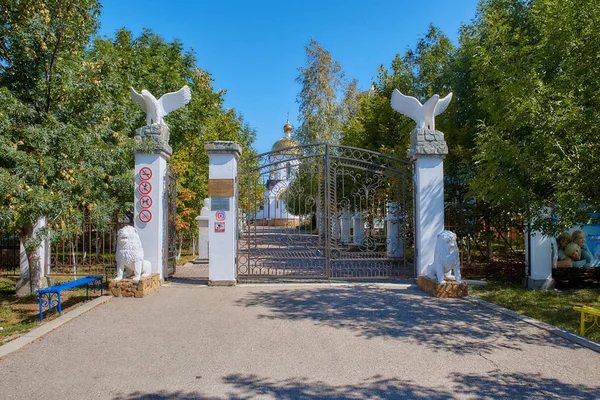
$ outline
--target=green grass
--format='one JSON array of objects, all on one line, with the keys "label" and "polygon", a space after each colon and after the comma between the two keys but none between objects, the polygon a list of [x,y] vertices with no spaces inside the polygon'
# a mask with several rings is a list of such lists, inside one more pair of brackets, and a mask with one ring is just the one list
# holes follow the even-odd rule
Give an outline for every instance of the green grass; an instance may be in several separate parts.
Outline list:
[{"label": "green grass", "polygon": [[[600,289],[589,289],[554,291],[548,291],[528,290],[516,285],[489,282],[486,286],[471,287],[469,293],[491,303],[496,304],[519,313],[556,326],[565,330],[580,334],[580,313],[573,310],[573,306],[579,306],[586,305],[600,308],[599,298],[600,294]],[[587,334],[589,338],[600,342],[600,329],[594,329]]]},{"label": "green grass", "polygon": [[[19,297],[15,296],[15,287],[19,276],[5,276],[0,278],[0,329],[0,344],[5,340],[17,337],[19,334],[23,334],[40,325],[39,318],[39,303],[38,296],[34,295]],[[86,291],[85,287],[80,287],[61,292],[61,300],[63,313],[82,305],[86,298]],[[54,310],[49,312],[44,308],[44,323],[58,317],[58,312]],[[56,284],[75,279],[71,276],[59,276],[54,278],[54,284]],[[90,290],[90,300],[99,295],[99,291]]]},{"label": "green grass", "polygon": [[18,333],[22,333],[27,332],[39,323],[39,313],[34,315],[32,304],[37,302],[37,296],[16,297],[14,294],[17,277],[0,277],[0,326],[3,330],[0,330],[0,340],[14,335]]}]

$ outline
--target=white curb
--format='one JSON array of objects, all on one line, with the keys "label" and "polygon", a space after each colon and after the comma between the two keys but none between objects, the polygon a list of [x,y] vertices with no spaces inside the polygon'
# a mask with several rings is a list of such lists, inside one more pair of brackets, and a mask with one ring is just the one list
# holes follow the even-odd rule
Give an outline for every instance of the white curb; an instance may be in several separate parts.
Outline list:
[{"label": "white curb", "polygon": [[[488,302],[473,296],[467,296],[463,298],[472,303],[480,305],[495,311],[522,321],[547,331],[572,342],[600,353],[600,343],[594,341],[590,339],[568,331],[563,330],[555,326],[535,319],[515,312],[500,306]],[[578,318],[578,316],[574,314],[574,318]]]}]

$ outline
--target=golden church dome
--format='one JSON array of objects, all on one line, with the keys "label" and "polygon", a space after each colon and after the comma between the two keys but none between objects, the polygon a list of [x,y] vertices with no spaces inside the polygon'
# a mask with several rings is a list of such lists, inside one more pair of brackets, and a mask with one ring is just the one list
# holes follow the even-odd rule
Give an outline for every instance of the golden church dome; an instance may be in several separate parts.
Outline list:
[{"label": "golden church dome", "polygon": [[[285,148],[299,146],[299,143],[295,140],[290,137],[285,137],[276,141],[274,145],[272,147],[271,151],[279,151]],[[300,155],[302,153],[301,149],[289,149],[296,155],[296,151],[300,151]]]},{"label": "golden church dome", "polygon": [[[271,149],[271,152],[278,152],[285,148],[294,147],[300,146],[299,142],[292,138],[291,139],[292,126],[288,120],[283,128],[286,136],[280,139],[275,142]],[[293,148],[285,151],[280,154],[284,155],[286,154],[293,155],[303,155],[303,151],[302,148]]]}]

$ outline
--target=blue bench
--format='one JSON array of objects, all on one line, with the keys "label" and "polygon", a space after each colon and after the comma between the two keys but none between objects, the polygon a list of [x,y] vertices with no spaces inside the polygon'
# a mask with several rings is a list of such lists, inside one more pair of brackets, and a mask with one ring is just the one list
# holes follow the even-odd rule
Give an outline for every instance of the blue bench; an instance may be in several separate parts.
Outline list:
[{"label": "blue bench", "polygon": [[81,286],[86,286],[86,296],[89,300],[89,287],[91,283],[94,290],[99,286],[101,291],[101,295],[103,295],[103,276],[89,276],[87,277],[81,278],[38,290],[40,317],[41,322],[43,319],[43,307],[47,307],[48,311],[52,308],[57,307],[59,315],[62,315],[61,296],[61,291]]}]

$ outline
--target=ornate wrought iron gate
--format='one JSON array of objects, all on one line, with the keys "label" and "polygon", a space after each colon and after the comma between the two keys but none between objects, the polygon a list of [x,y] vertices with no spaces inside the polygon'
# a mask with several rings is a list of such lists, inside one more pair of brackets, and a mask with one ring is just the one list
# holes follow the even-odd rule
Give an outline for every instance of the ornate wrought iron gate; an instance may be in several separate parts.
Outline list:
[{"label": "ornate wrought iron gate", "polygon": [[383,154],[363,149],[322,143],[288,148],[241,160],[238,178],[238,238],[237,259],[238,279],[269,278],[312,278],[316,279],[353,278],[415,277],[414,257],[412,163]]},{"label": "ornate wrought iron gate", "polygon": [[165,247],[165,255],[166,275],[167,277],[175,274],[176,268],[176,252],[177,248],[176,225],[176,204],[177,190],[176,179],[171,165],[169,165],[167,171],[166,177],[167,203],[167,231]]}]

